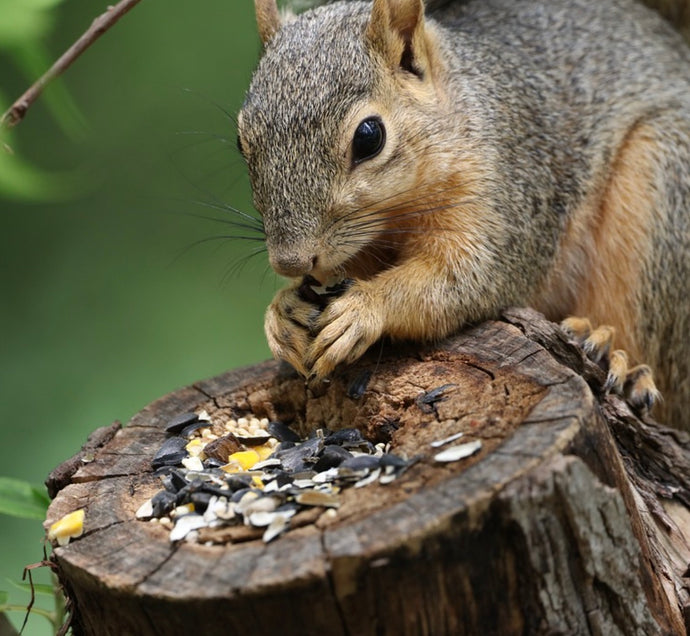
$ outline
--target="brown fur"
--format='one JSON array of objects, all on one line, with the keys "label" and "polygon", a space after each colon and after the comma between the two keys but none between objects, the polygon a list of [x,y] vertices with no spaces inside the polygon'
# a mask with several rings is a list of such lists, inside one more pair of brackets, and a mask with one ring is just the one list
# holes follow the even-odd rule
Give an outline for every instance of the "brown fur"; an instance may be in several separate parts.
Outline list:
[{"label": "brown fur", "polygon": [[[324,379],[340,364],[353,362],[382,336],[426,341],[442,338],[468,323],[494,317],[507,305],[532,304],[556,321],[571,315],[586,316],[594,327],[585,345],[597,356],[619,346],[628,353],[611,352],[615,374],[608,382],[617,389],[640,377],[632,392],[638,404],[647,405],[654,394],[648,367],[632,367],[646,362],[658,373],[677,425],[688,426],[688,301],[690,290],[689,154],[690,50],[663,20],[633,0],[510,0],[438,2],[430,20],[424,15],[422,0],[382,0],[330,3],[274,32],[277,14],[265,6],[275,0],[256,0],[262,38],[271,37],[239,118],[239,135],[253,185],[255,205],[263,217],[270,261],[278,273],[297,279],[308,274],[324,282],[335,275],[355,279],[345,292],[320,312],[300,297],[298,281],[277,294],[266,315],[266,333],[271,350],[309,378]],[[385,126],[385,143],[361,157],[361,131],[373,121]]]},{"label": "brown fur", "polygon": [[534,306],[554,320],[561,320],[569,315],[587,316],[593,324],[609,324],[616,330],[616,346],[626,349],[634,365],[647,360],[648,356],[637,329],[640,308],[638,286],[645,283],[640,269],[649,246],[649,238],[653,224],[659,220],[653,217],[656,205],[651,177],[657,150],[653,128],[639,123],[626,134],[602,184],[592,192],[587,201],[573,217],[561,241],[560,254],[544,286],[534,300]]}]

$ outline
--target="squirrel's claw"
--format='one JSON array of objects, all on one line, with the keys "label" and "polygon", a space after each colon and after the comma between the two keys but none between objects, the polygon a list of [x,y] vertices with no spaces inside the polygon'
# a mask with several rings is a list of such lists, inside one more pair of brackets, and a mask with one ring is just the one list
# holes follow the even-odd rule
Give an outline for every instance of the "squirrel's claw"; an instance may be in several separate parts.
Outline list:
[{"label": "squirrel's claw", "polygon": [[318,333],[309,347],[304,362],[315,380],[327,378],[340,363],[352,363],[362,356],[366,351],[382,334],[382,320],[377,312],[376,303],[370,301],[364,292],[353,290],[331,303],[323,312],[318,322]]},{"label": "squirrel's claw", "polygon": [[319,313],[314,307],[299,296],[297,286],[292,286],[278,292],[268,309],[266,313],[264,326],[268,344],[275,358],[285,360],[290,364],[301,374],[306,376],[309,368],[304,365],[304,357],[313,336],[313,332]]},{"label": "squirrel's claw", "polygon": [[652,372],[649,366],[645,365],[639,365],[628,371],[624,391],[627,399],[635,409],[651,409],[656,402],[660,401],[662,397],[654,382]]},{"label": "squirrel's claw", "polygon": [[593,329],[589,320],[585,318],[570,317],[561,322],[561,327],[568,337],[580,345],[591,360],[603,366],[607,371],[607,377],[603,387],[605,392],[612,392],[625,398],[635,410],[651,409],[654,404],[661,399],[661,395],[655,385],[650,367],[646,365],[639,365],[629,369],[629,357],[626,352],[620,349],[612,351],[615,334],[615,328],[605,325]]}]

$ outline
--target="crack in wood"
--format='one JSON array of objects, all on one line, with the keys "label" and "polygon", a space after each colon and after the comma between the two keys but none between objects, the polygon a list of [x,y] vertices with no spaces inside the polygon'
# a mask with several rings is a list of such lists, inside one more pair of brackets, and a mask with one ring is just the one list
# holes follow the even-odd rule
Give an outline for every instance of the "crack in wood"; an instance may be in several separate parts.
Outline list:
[{"label": "crack in wood", "polygon": [[[54,553],[67,588],[74,594],[84,634],[156,636],[205,629],[210,633],[246,634],[254,627],[266,633],[334,633],[390,636],[406,633],[499,634],[593,633],[685,633],[682,609],[688,605],[686,564],[677,564],[688,542],[674,530],[686,523],[669,502],[690,516],[683,502],[690,496],[690,443],[649,423],[642,425],[633,413],[612,413],[615,400],[593,393],[576,371],[579,363],[593,386],[596,375],[538,314],[515,310],[512,318],[529,325],[529,330],[496,321],[475,327],[435,349],[374,352],[335,378],[327,394],[307,398],[302,383],[272,362],[223,374],[162,398],[132,418],[133,425],[111,440],[75,483],[62,489],[49,509],[47,524],[87,502],[87,523],[103,524]],[[223,417],[239,412],[283,417],[297,426],[356,425],[373,440],[387,421],[397,421],[397,430],[385,429],[394,449],[425,456],[391,485],[343,490],[336,520],[323,514],[266,545],[257,540],[223,546],[170,544],[166,528],[134,519],[131,479],[140,477],[135,496],[144,498],[155,485],[152,471],[143,469],[170,417],[203,403]],[[429,442],[459,431],[485,443],[481,452],[453,466],[433,463]],[[451,381],[462,386],[429,417],[414,406],[417,396]],[[367,390],[356,401],[346,396],[354,376],[374,368]],[[658,524],[653,515],[666,515],[667,525]],[[607,426],[619,437],[620,454]],[[558,355],[550,351],[549,338],[557,343]]]},{"label": "crack in wood", "polygon": [[333,600],[341,629],[344,636],[350,636],[350,632],[348,626],[346,618],[346,613],[336,589],[333,573],[333,559],[327,547],[325,539],[325,533],[322,529],[319,533],[319,540],[323,554],[325,555],[325,574],[329,590]]},{"label": "crack in wood", "polygon": [[153,576],[157,574],[168,562],[177,552],[179,548],[179,544],[171,544],[169,553],[153,568],[145,575],[140,579],[133,584],[135,588],[139,588],[145,583]]},{"label": "crack in wood", "polygon": [[496,377],[494,373],[488,369],[476,363],[466,362],[466,365],[471,368],[473,368],[485,374],[489,377],[491,381],[494,381]]}]

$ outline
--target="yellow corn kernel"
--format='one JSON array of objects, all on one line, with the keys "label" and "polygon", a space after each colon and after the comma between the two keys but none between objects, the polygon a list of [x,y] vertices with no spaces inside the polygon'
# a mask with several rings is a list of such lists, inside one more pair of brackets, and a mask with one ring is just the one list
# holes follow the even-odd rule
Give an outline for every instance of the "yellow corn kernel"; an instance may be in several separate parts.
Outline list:
[{"label": "yellow corn kernel", "polygon": [[267,443],[262,445],[255,447],[255,451],[258,455],[261,461],[262,461],[268,458],[275,449]]},{"label": "yellow corn kernel", "polygon": [[205,457],[203,450],[207,442],[199,438],[194,438],[185,446],[185,450],[189,453],[189,455],[194,457],[198,457],[203,460]]},{"label": "yellow corn kernel", "polygon": [[51,525],[48,531],[48,540],[55,541],[61,546],[68,544],[71,538],[75,538],[81,536],[84,530],[83,526],[85,514],[84,509],[79,509],[66,515]]},{"label": "yellow corn kernel", "polygon": [[252,466],[260,460],[259,454],[254,450],[248,450],[246,451],[239,451],[234,453],[229,456],[227,465],[221,468],[226,472],[237,472],[250,470]]}]

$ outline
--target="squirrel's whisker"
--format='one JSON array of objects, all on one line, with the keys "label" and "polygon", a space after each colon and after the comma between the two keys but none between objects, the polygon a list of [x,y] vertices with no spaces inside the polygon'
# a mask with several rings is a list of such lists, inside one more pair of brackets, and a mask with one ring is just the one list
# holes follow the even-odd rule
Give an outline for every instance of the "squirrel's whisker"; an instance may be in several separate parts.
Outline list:
[{"label": "squirrel's whisker", "polygon": [[263,221],[259,218],[253,216],[225,203],[216,203],[200,200],[192,200],[191,203],[197,205],[224,212],[228,212],[239,216],[249,222],[249,225],[258,231],[264,233]]},{"label": "squirrel's whisker", "polygon": [[249,262],[252,259],[256,256],[266,251],[264,246],[254,250],[234,260],[226,270],[221,280],[224,283],[232,277],[240,274],[242,270]]},{"label": "squirrel's whisker", "polygon": [[[316,12],[282,21],[277,0],[257,0],[257,22],[264,49],[238,118],[238,137],[276,270],[296,278],[269,307],[265,324],[269,347],[316,380],[327,378],[341,363],[351,363],[381,336],[425,341],[444,337],[466,324],[497,317],[504,306],[529,304],[557,321],[573,312],[612,326],[636,363],[648,362],[674,394],[672,413],[690,427],[686,404],[690,398],[690,349],[684,328],[690,294],[690,236],[680,230],[688,225],[690,141],[687,113],[690,106],[690,52],[669,24],[632,1],[600,0],[594,12],[590,3],[567,0],[424,1],[418,0],[328,1]],[[337,300],[339,311],[321,313],[316,330],[305,339],[285,310],[301,302],[299,277],[328,268],[353,279]],[[690,0],[665,0],[685,7]],[[238,219],[254,227],[257,220]]]}]

